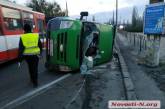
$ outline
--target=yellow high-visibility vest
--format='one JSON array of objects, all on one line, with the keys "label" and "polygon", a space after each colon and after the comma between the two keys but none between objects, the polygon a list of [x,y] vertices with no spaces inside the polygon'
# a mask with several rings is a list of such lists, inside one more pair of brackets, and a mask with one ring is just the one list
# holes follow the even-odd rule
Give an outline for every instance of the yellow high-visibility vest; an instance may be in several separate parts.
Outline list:
[{"label": "yellow high-visibility vest", "polygon": [[40,54],[40,48],[38,46],[39,37],[38,33],[26,33],[28,34],[23,34],[21,37],[21,38],[23,45],[25,48],[23,52],[23,55],[36,55]]}]

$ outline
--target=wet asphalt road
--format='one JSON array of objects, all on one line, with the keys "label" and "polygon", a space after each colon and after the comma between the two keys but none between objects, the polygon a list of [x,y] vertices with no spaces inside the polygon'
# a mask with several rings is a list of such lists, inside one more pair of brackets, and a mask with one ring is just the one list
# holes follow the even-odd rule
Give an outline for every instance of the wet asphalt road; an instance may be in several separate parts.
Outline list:
[{"label": "wet asphalt road", "polygon": [[[109,63],[99,67],[99,66],[94,69],[94,71],[96,74],[94,78],[90,80],[91,82],[91,86],[90,84],[91,89],[87,95],[84,88],[84,86],[83,87],[83,88],[76,98],[76,101],[72,103],[71,102],[75,96],[82,85],[84,80],[83,76],[78,72],[76,74],[76,72],[71,74],[66,78],[56,83],[51,85],[46,91],[41,91],[37,93],[30,97],[20,104],[16,104],[11,108],[14,109],[64,109],[65,106],[66,108],[67,109],[88,109],[88,108],[83,108],[84,103],[88,102],[89,105],[89,109],[102,109],[103,108],[108,109],[107,104],[109,100],[121,100],[125,99],[124,94],[124,90],[120,69],[118,65],[118,62],[113,59],[112,62]],[[49,72],[45,69],[44,64],[45,60],[40,60],[39,69],[39,88],[34,89],[30,83],[30,81],[27,66],[25,62],[21,63],[21,68],[18,68],[17,63],[16,61],[12,61],[0,66],[0,81],[1,79],[0,86],[0,109],[5,105],[9,103],[11,103],[11,101],[16,100],[30,92],[32,92],[41,88],[60,78],[65,76],[69,74],[67,73],[63,74],[58,72]],[[85,101],[85,98],[90,92],[91,96],[89,100]],[[4,108],[6,109],[10,109],[9,106],[8,108]]]},{"label": "wet asphalt road", "polygon": [[[34,89],[30,81],[30,79],[28,71],[26,62],[24,60],[21,64],[21,66],[19,69],[18,66],[17,61],[14,60],[1,65],[0,68],[0,107],[1,107],[11,101],[33,90],[35,90]],[[43,85],[48,83],[64,75],[64,74],[59,73],[55,72],[49,72],[45,69],[44,65],[45,59],[40,59],[39,66],[39,86],[43,86]]]}]

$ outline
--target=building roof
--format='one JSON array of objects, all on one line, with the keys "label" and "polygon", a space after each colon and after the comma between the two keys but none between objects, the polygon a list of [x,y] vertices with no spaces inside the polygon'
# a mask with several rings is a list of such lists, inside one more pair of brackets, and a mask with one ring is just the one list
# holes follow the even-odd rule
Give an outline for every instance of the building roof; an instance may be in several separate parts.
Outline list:
[{"label": "building roof", "polygon": [[32,8],[31,8],[17,4],[9,1],[4,0],[0,0],[0,5],[14,8],[28,11],[32,11]]}]

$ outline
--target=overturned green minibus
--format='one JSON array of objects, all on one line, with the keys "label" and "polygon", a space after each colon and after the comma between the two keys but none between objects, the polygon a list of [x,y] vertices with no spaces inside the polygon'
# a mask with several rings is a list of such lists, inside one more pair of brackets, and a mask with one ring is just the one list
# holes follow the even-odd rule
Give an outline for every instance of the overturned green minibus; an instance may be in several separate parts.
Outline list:
[{"label": "overturned green minibus", "polygon": [[[113,40],[115,31],[113,26],[111,25],[97,23],[80,20],[76,20],[68,17],[58,17],[52,19],[48,22],[47,29],[47,40],[46,61],[46,68],[49,70],[66,71],[70,71],[79,70],[83,60],[84,55],[94,55],[99,54],[101,57],[94,60],[94,65],[99,65],[107,62],[111,60],[112,58],[113,44]],[[86,45],[85,41],[87,43],[89,39],[91,43],[86,51],[87,53],[84,52],[84,48]],[[91,37],[95,37],[91,40]]]}]

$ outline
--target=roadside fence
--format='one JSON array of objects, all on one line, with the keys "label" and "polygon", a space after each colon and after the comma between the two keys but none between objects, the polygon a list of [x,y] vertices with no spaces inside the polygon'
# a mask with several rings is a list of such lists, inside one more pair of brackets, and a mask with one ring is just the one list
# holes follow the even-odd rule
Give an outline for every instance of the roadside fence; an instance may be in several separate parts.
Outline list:
[{"label": "roadside fence", "polygon": [[118,32],[123,35],[121,36],[124,36],[127,40],[130,46],[134,47],[135,49],[138,53],[143,52],[145,52],[149,46],[147,45],[150,43],[147,43],[147,36],[141,33],[134,33],[122,31]]}]

